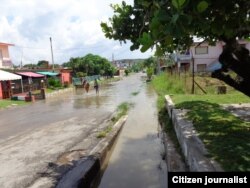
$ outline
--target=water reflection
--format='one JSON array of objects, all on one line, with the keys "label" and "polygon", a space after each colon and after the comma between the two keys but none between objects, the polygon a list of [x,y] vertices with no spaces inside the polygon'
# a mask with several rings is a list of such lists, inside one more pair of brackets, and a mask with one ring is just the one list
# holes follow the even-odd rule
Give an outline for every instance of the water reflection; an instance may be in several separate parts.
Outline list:
[{"label": "water reflection", "polygon": [[110,159],[107,167],[99,184],[99,188],[110,188],[145,187],[166,188],[166,166],[162,159],[163,147],[159,133],[159,126],[157,118],[156,99],[156,95],[152,86],[150,83],[146,83],[146,79],[140,75],[136,77],[127,78],[128,82],[116,89],[124,88],[123,92],[127,94],[127,91],[141,91],[135,96],[130,95],[130,99],[135,102],[134,108],[130,109],[128,118],[124,125]]},{"label": "water reflection", "polygon": [[108,96],[100,96],[96,95],[98,96],[87,96],[83,98],[78,98],[74,100],[74,105],[73,103],[74,108],[78,109],[85,108],[99,108],[104,105],[109,104],[110,97]]}]

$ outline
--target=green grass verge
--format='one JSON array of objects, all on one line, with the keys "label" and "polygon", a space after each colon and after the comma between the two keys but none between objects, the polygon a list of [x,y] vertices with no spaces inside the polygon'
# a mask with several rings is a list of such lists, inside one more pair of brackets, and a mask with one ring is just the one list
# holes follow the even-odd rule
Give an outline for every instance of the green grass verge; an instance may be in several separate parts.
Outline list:
[{"label": "green grass verge", "polygon": [[245,122],[236,117],[229,112],[225,110],[223,110],[219,104],[204,101],[200,101],[187,101],[177,104],[176,107],[179,108],[189,109],[187,115],[188,119],[192,120],[194,126],[197,131],[199,136],[205,145],[209,152],[209,156],[219,162],[226,171],[250,171],[250,122]]},{"label": "green grass verge", "polygon": [[[219,162],[226,171],[250,171],[250,123],[245,122],[234,116],[230,112],[223,110],[219,104],[242,103],[250,103],[250,98],[231,88],[227,94],[220,95],[214,94],[215,90],[212,88],[216,85],[216,81],[208,78],[204,79],[205,84],[202,82],[203,78],[198,78],[200,85],[207,86],[205,91],[212,91],[206,95],[193,95],[189,94],[190,89],[186,88],[188,78],[182,79],[175,76],[170,76],[166,74],[162,74],[155,77],[152,83],[153,83],[155,89],[159,96],[158,100],[159,118],[161,117],[163,121],[168,122],[168,115],[163,112],[165,108],[165,101],[164,96],[170,93],[174,102],[178,108],[182,108],[191,110],[187,114],[187,118],[191,120],[198,133],[209,153],[208,157],[212,158]],[[166,131],[170,134],[172,139],[176,140],[171,123],[166,123]],[[212,83],[211,86],[208,84]]]},{"label": "green grass verge", "polygon": [[[161,74],[162,75],[155,76],[151,83],[152,83],[153,86],[158,95],[157,102],[158,116],[158,120],[161,126],[168,135],[174,144],[177,152],[182,156],[184,162],[184,158],[177,138],[175,132],[171,119],[170,119],[166,109],[165,106],[165,94],[171,91],[171,93],[175,92],[180,93],[184,93],[183,87],[181,83],[177,85],[180,85],[178,86],[172,87],[174,84],[174,79],[172,78],[168,79],[168,76]],[[166,84],[166,80],[168,80],[170,84],[168,85]]]},{"label": "green grass verge", "polygon": [[18,106],[25,105],[28,103],[24,101],[17,101],[5,99],[4,100],[0,100],[0,108],[2,109],[7,108],[13,106]]},{"label": "green grass verge", "polygon": [[128,113],[129,107],[132,105],[126,102],[123,103],[122,103],[118,106],[115,114],[111,119],[111,121],[107,127],[102,131],[98,133],[96,137],[99,138],[107,137],[105,136],[111,131],[113,126],[120,118]]},{"label": "green grass verge", "polygon": [[185,101],[202,101],[219,104],[227,104],[246,103],[250,103],[250,97],[244,95],[238,92],[237,92],[230,94],[218,95],[214,94],[202,95],[195,95],[187,94],[183,95],[177,94],[173,94],[171,97],[176,104],[181,103]]}]

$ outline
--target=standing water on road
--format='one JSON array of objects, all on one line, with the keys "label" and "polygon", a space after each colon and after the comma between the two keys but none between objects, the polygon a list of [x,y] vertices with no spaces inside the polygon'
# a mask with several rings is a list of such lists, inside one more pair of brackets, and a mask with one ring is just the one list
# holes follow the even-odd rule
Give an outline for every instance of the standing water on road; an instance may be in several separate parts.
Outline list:
[{"label": "standing water on road", "polygon": [[[37,185],[49,188],[48,184],[53,184],[54,170],[59,169],[54,166],[61,165],[61,155],[76,151],[80,151],[77,153],[83,155],[94,148],[98,142],[96,135],[99,129],[105,126],[119,104],[123,102],[135,102],[135,107],[130,111],[128,119],[113,155],[110,164],[104,176],[101,187],[151,187],[160,187],[162,170],[164,167],[160,158],[161,150],[160,140],[157,136],[157,122],[155,104],[156,99],[154,94],[140,78],[144,74],[136,74],[124,78],[120,81],[101,86],[99,95],[92,89],[87,93],[80,89],[73,92],[63,93],[54,96],[43,101],[39,101],[26,106],[15,108],[11,108],[0,111],[0,176],[0,186],[6,188],[30,188]],[[137,96],[131,94],[139,92]],[[110,185],[114,181],[114,186]]]},{"label": "standing water on road", "polygon": [[164,151],[159,132],[159,126],[157,118],[156,100],[156,96],[152,88],[145,83],[140,89],[139,94],[132,99],[132,102],[136,105],[129,111],[128,118],[119,137],[109,161],[109,163],[102,177],[99,188],[147,188],[151,187],[158,188],[167,188],[167,168],[165,163],[162,159],[162,155],[164,155]]}]

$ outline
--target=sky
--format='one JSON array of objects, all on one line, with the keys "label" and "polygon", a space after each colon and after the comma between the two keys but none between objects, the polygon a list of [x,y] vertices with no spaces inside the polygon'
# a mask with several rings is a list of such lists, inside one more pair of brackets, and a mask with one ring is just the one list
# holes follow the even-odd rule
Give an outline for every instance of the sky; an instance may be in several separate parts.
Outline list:
[{"label": "sky", "polygon": [[[61,64],[68,61],[72,57],[82,57],[89,53],[102,56],[112,61],[112,53],[115,60],[122,59],[147,58],[154,54],[150,49],[145,53],[141,53],[139,50],[135,51],[129,51],[130,42],[121,45],[119,41],[110,40],[105,37],[100,26],[100,22],[107,22],[109,17],[112,17],[113,11],[109,4],[121,4],[122,0],[1,0],[0,9],[0,42],[15,44],[9,48],[10,56],[14,65],[27,64],[35,64],[40,60],[45,60],[52,62],[50,42],[50,36],[52,40],[53,55],[55,64]],[[129,4],[133,4],[133,0],[125,0]]]}]

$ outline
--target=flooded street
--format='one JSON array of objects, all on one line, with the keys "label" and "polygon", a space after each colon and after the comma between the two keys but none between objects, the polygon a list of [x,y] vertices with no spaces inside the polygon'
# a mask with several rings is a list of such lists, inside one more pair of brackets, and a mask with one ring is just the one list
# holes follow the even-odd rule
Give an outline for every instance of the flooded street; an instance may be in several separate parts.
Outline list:
[{"label": "flooded street", "polygon": [[139,77],[136,76],[125,78],[118,82],[114,82],[105,86],[101,86],[99,96],[95,95],[93,87],[88,94],[81,89],[74,90],[73,92],[64,93],[56,96],[56,97],[49,98],[44,101],[38,101],[30,105],[25,106],[16,108],[12,108],[0,111],[0,142],[9,137],[19,134],[28,130],[32,130],[38,128],[49,125],[49,124],[75,117],[80,120],[87,124],[100,123],[106,118],[113,113],[117,106],[122,102],[127,101],[132,97],[131,92],[137,91],[140,86],[141,82],[133,81]]},{"label": "flooded street", "polygon": [[134,108],[132,108],[128,115],[128,118],[125,124],[112,153],[107,168],[104,173],[99,187],[102,188],[144,188],[167,188],[167,183],[166,179],[167,175],[167,168],[165,162],[161,159],[164,152],[163,146],[161,142],[160,134],[158,125],[156,103],[156,95],[150,86],[145,83],[141,88],[138,95],[133,98]]},{"label": "flooded street", "polygon": [[[96,96],[93,87],[88,94],[80,89],[55,96],[44,101],[38,101],[29,105],[21,107],[14,107],[0,111],[0,174],[0,186],[6,188],[18,188],[53,187],[53,182],[51,179],[56,172],[50,172],[52,167],[63,165],[63,160],[59,158],[66,153],[74,152],[83,156],[93,149],[99,141],[96,136],[101,129],[105,126],[119,104],[123,102],[133,102],[136,106],[130,110],[128,122],[124,128],[124,130],[128,137],[119,140],[117,148],[125,152],[132,153],[135,155],[120,154],[115,151],[114,154],[117,164],[119,164],[119,158],[124,155],[122,159],[128,161],[127,169],[118,168],[122,170],[133,170],[134,173],[130,172],[123,176],[126,180],[129,178],[128,174],[135,174],[144,172],[144,176],[140,176],[136,179],[131,179],[132,183],[139,186],[139,182],[147,182],[141,178],[149,177],[151,183],[155,184],[159,180],[160,166],[160,157],[158,145],[159,141],[157,129],[156,114],[154,101],[155,97],[150,90],[145,90],[145,81],[141,81],[141,76],[146,76],[141,73],[126,77],[117,82],[110,83],[106,85],[101,85],[99,96]],[[132,168],[136,163],[140,163],[143,168]],[[139,107],[142,102],[151,98],[150,102],[144,102],[146,106]],[[120,144],[120,142],[126,144],[125,150]],[[142,123],[142,116],[148,118]],[[129,144],[138,148],[129,148]],[[131,93],[139,93],[136,97]],[[128,128],[134,125],[134,129]],[[153,124],[150,119],[154,119]],[[119,178],[114,176],[114,180]],[[62,166],[61,171],[65,168]],[[148,169],[154,169],[153,171]]]}]

